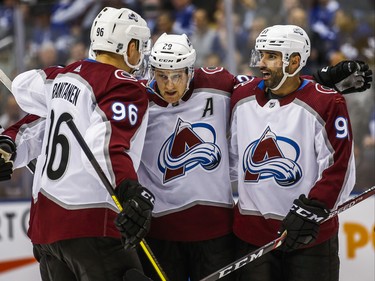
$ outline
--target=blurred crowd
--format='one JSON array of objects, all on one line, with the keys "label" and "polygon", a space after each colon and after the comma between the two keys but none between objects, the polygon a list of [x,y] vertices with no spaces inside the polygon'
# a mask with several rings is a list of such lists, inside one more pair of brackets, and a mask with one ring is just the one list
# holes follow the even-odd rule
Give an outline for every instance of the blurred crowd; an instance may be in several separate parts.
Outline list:
[{"label": "blurred crowd", "polygon": [[[353,1],[349,0],[207,0],[203,1],[185,0],[54,0],[1,0],[0,5],[0,68],[12,78],[20,72],[34,68],[41,68],[58,64],[65,65],[88,56],[90,28],[93,20],[102,7],[106,6],[130,8],[142,15],[147,21],[152,33],[153,42],[163,33],[187,33],[197,51],[196,67],[205,66],[236,66],[231,71],[237,74],[258,75],[248,67],[250,54],[254,46],[254,40],[265,27],[275,24],[295,24],[305,29],[311,39],[312,51],[304,74],[309,74],[316,69],[328,65],[333,65],[343,60],[362,60],[369,64],[374,73],[375,65],[375,5],[373,0]],[[354,133],[357,169],[357,183],[354,191],[360,192],[375,184],[375,97],[374,86],[367,91],[346,96]],[[32,174],[26,168],[15,171],[12,180],[0,183],[0,199],[23,198],[30,198],[31,190]],[[6,88],[0,85],[0,124],[5,128],[19,119],[24,115]],[[229,50],[228,29],[234,39],[235,51]],[[232,3],[228,12],[228,1]]]}]

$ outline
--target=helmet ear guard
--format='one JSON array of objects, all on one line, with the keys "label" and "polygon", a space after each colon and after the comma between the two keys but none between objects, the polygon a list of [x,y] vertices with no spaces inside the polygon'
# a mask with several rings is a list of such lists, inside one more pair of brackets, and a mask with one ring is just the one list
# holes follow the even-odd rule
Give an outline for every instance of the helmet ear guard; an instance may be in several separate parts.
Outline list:
[{"label": "helmet ear guard", "polygon": [[[150,37],[150,31],[145,20],[140,15],[129,9],[124,8],[118,9],[110,7],[105,7],[96,17],[92,25],[90,34],[91,42],[90,50],[92,51],[90,56],[94,57],[95,51],[105,51],[117,54],[123,55],[125,61],[130,67],[135,68],[141,64],[145,54],[149,53],[151,44]],[[139,40],[138,50],[141,54],[141,58],[138,64],[134,66],[130,64],[127,59],[127,48],[132,39]]]}]

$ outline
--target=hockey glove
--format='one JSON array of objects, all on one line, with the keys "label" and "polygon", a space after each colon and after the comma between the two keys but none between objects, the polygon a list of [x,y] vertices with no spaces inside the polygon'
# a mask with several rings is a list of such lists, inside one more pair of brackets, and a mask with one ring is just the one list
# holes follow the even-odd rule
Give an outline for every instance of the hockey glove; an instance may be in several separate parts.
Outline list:
[{"label": "hockey glove", "polygon": [[342,61],[334,66],[328,66],[321,69],[316,72],[313,76],[318,83],[328,87],[333,88],[337,91],[343,94],[348,94],[358,92],[362,92],[371,87],[372,79],[372,70],[370,70],[368,64],[361,61]]},{"label": "hockey glove", "polygon": [[291,251],[307,245],[313,243],[318,236],[320,223],[328,217],[329,213],[322,202],[306,198],[303,193],[299,198],[294,200],[293,205],[289,212],[282,222],[282,225],[279,233],[283,233],[287,229],[287,235],[285,240],[281,249],[285,251]]},{"label": "hockey glove", "polygon": [[131,269],[127,271],[124,278],[124,281],[153,281],[153,280],[147,277],[142,273],[136,269]]},{"label": "hockey glove", "polygon": [[136,181],[124,180],[116,189],[120,202],[122,202],[123,210],[120,212],[115,220],[115,224],[117,228],[121,233],[124,239],[124,248],[129,249],[135,247],[147,234],[150,228],[153,206],[154,208],[154,197],[152,193],[141,185]]},{"label": "hockey glove", "polygon": [[3,181],[11,179],[11,176],[13,172],[13,161],[15,157],[16,153],[16,146],[13,140],[7,136],[1,135],[0,136],[0,181]]}]

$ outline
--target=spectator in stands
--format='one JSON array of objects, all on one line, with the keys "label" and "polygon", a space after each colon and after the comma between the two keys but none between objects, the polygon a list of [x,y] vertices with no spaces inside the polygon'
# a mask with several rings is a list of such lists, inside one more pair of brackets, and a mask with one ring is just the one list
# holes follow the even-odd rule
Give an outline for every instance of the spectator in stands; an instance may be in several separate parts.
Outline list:
[{"label": "spectator in stands", "polygon": [[212,53],[212,47],[216,32],[210,25],[208,17],[207,11],[203,9],[197,9],[194,13],[193,20],[194,18],[194,23],[196,28],[194,32],[191,37],[191,41],[193,45],[199,51],[197,54],[195,66],[199,67],[203,66],[204,59],[208,54]]},{"label": "spectator in stands", "polygon": [[147,23],[151,31],[151,34],[153,34],[155,30],[157,22],[157,19],[162,8],[161,1],[159,0],[143,0],[142,3],[141,9],[143,16]]},{"label": "spectator in stands", "polygon": [[64,59],[59,59],[58,52],[58,51],[55,45],[51,42],[44,42],[40,47],[38,50],[36,60],[34,60],[34,62],[38,68],[43,68],[64,63]]},{"label": "spectator in stands", "polygon": [[249,30],[251,27],[256,16],[258,9],[258,4],[256,0],[239,0],[237,4],[233,8],[235,12],[239,15],[242,26],[245,30]]},{"label": "spectator in stands", "polygon": [[51,10],[51,17],[50,19],[51,25],[61,26],[62,27],[67,28],[78,23],[81,26],[82,36],[84,36],[83,40],[89,42],[89,36],[90,32],[91,24],[95,17],[102,7],[103,4],[102,1],[86,0],[60,0],[55,4]]},{"label": "spectator in stands", "polygon": [[311,34],[309,34],[311,42],[311,45],[317,47],[318,54],[317,59],[317,63],[321,65],[325,64],[328,60],[327,55],[333,50],[337,49],[336,40],[336,34],[333,28],[335,15],[340,6],[338,2],[334,0],[314,0],[311,8],[308,12],[309,16],[309,26],[311,26]]},{"label": "spectator in stands", "polygon": [[40,48],[47,42],[54,44],[56,49],[58,53],[58,61],[62,62],[65,61],[68,55],[69,47],[72,41],[72,36],[71,36],[69,27],[65,25],[56,25],[51,22],[51,5],[47,4],[43,4],[45,5],[34,6],[32,10],[35,15],[34,20],[34,27],[32,31],[29,49],[30,54],[31,58],[35,58],[38,54]]},{"label": "spectator in stands", "polygon": [[268,24],[269,23],[267,18],[263,16],[260,15],[255,17],[249,30],[247,32],[246,29],[242,35],[241,33],[241,44],[237,45],[240,53],[243,58],[243,63],[249,63],[250,53],[255,44],[255,40],[259,34]]},{"label": "spectator in stands", "polygon": [[286,19],[286,23],[289,24],[301,26],[303,28],[309,30],[308,25],[308,16],[305,9],[298,7],[293,7],[295,8],[290,9]]},{"label": "spectator in stands", "polygon": [[[301,1],[302,0],[282,0],[281,2],[281,6],[277,14],[277,18],[278,24],[289,24],[291,23],[288,23],[288,19],[292,10],[296,8],[302,8]],[[307,25],[305,22],[304,25]]]},{"label": "spectator in stands", "polygon": [[222,64],[222,62],[219,55],[215,53],[212,53],[208,54],[204,57],[203,66],[206,67],[220,67]]},{"label": "spectator in stands", "polygon": [[1,39],[8,35],[12,34],[14,24],[13,20],[14,14],[15,5],[16,7],[18,0],[4,0],[2,4],[0,4],[0,39]]},{"label": "spectator in stands", "polygon": [[78,42],[73,43],[72,47],[71,45],[69,56],[66,62],[66,66],[67,65],[75,61],[81,60],[87,58],[88,56],[88,50],[85,44],[81,41],[76,41]]},{"label": "spectator in stands", "polygon": [[194,4],[193,5],[192,0],[172,0],[171,3],[173,7],[173,14],[174,20],[173,29],[173,33],[177,34],[181,34],[185,33],[189,36],[193,34],[194,30],[193,23],[193,15],[196,8]]},{"label": "spectator in stands", "polygon": [[[214,38],[212,47],[212,51],[220,56],[220,58],[223,63],[224,67],[228,67],[229,63],[228,59],[232,59],[228,57],[229,52],[228,31],[226,25],[227,18],[226,18],[224,10],[218,10],[215,12],[216,28],[216,33]],[[234,43],[235,47],[234,54],[237,59],[239,56],[239,46],[244,43],[242,42],[243,38],[243,30],[239,20],[239,16],[237,14],[233,14],[232,19],[233,27],[234,31]],[[249,56],[246,56],[247,61]]]},{"label": "spectator in stands", "polygon": [[163,10],[159,15],[157,19],[156,24],[154,31],[151,36],[152,36],[152,41],[155,42],[157,38],[159,38],[163,33],[172,34],[173,32],[173,26],[174,22],[173,17],[171,12],[167,10]]}]

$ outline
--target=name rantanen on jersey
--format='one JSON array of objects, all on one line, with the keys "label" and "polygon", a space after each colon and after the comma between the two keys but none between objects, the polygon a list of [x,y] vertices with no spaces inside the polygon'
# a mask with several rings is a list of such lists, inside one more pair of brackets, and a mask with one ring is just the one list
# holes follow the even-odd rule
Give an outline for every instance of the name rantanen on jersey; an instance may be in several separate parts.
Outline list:
[{"label": "name rantanen on jersey", "polygon": [[61,98],[66,100],[70,102],[75,105],[76,105],[77,100],[81,90],[76,86],[73,84],[66,82],[62,82],[60,83],[56,83],[53,88],[52,97],[52,99],[57,98]]}]

